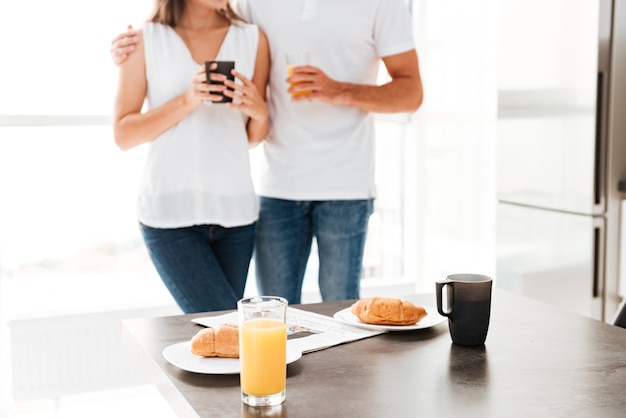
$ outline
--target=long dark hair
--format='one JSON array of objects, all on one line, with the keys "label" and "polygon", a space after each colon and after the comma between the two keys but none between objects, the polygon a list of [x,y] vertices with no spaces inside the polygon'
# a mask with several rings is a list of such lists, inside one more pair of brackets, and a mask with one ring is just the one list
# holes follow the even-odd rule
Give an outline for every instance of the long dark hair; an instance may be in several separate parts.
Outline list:
[{"label": "long dark hair", "polygon": [[[176,27],[183,13],[186,4],[186,0],[155,0],[154,8],[148,21],[155,23],[159,23],[173,27]],[[229,1],[225,9],[218,10],[220,14],[227,19],[230,23],[245,22],[245,20],[236,13],[232,8]]]}]

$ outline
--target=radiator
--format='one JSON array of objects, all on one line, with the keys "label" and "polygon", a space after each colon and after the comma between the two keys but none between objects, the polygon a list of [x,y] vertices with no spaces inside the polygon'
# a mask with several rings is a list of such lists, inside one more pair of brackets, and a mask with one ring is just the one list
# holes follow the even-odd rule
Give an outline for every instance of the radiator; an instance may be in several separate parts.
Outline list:
[{"label": "radiator", "polygon": [[121,320],[129,318],[170,315],[181,313],[175,306],[136,310],[103,312],[38,318],[16,319],[9,322],[9,333],[11,352],[11,382],[14,401],[30,400],[42,398],[54,398],[66,395],[149,383],[147,375],[136,361],[131,356],[121,339]]}]

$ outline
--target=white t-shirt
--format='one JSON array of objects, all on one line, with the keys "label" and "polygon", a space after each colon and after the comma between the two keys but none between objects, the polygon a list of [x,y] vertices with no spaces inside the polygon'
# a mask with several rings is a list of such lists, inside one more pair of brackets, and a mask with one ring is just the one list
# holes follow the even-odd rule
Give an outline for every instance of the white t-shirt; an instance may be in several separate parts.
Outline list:
[{"label": "white t-shirt", "polygon": [[239,0],[240,13],[249,21],[259,26],[268,36],[272,62],[268,102],[270,109],[270,133],[263,145],[264,160],[261,164],[261,177],[257,183],[257,192],[263,196],[294,200],[334,200],[375,198],[374,169],[374,124],[373,115],[352,107],[328,104],[317,101],[292,103],[287,92],[285,54],[290,51],[308,50],[311,65],[318,67],[334,80],[363,84],[376,85],[380,58],[413,50],[414,46],[410,15],[404,0]]},{"label": "white t-shirt", "polygon": [[[246,128],[247,118],[241,111],[216,103],[203,105],[150,143],[138,200],[138,216],[140,222],[151,227],[172,228],[203,224],[217,224],[227,227],[246,225],[254,222],[258,217],[258,200],[255,194],[250,171],[249,150]],[[147,105],[151,108],[157,107],[186,91],[201,64],[195,62],[184,42],[171,27],[147,22],[142,28],[144,41],[147,82]],[[232,24],[217,56],[217,60],[234,60],[236,69],[250,79],[254,71],[259,36],[258,27],[248,24],[241,26]]]}]

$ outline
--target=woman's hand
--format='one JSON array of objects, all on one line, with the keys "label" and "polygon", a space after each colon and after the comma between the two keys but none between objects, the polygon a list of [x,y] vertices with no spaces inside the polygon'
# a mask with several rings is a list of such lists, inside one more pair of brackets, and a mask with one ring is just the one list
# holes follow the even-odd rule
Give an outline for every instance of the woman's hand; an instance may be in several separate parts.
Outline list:
[{"label": "woman's hand", "polygon": [[[221,93],[227,90],[225,85],[221,84],[211,84],[207,83],[207,77],[205,67],[201,66],[198,70],[192,81],[192,83],[186,93],[188,100],[199,100],[200,105],[205,100],[214,102],[221,101],[222,97]],[[227,78],[222,74],[212,72],[210,75],[212,81],[224,82]],[[213,63],[211,69],[215,69],[218,64]]]},{"label": "woman's hand", "polygon": [[227,104],[228,107],[238,109],[252,119],[260,121],[268,121],[268,109],[267,104],[259,92],[255,84],[250,80],[234,69],[232,74],[241,81],[241,84],[228,80],[224,76],[224,85],[229,88],[224,90],[224,95],[233,98],[233,102]]}]

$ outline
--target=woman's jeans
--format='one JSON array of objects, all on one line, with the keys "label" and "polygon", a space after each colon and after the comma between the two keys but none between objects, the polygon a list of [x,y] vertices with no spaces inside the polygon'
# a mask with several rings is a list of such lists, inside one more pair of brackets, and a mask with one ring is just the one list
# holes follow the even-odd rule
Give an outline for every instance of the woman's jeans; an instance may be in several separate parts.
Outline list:
[{"label": "woman's jeans", "polygon": [[243,297],[250,261],[253,252],[255,224],[238,227],[226,228],[216,225],[199,225],[190,227],[166,229],[149,227],[140,223],[140,228],[151,259],[163,282],[181,309],[186,313],[236,309],[236,302]]},{"label": "woman's jeans", "polygon": [[295,201],[260,197],[260,214],[257,226],[255,253],[255,265],[257,285],[261,294],[286,297],[291,305],[301,303],[301,294],[305,271],[314,236],[317,242],[319,257],[319,287],[323,301],[327,301],[359,298],[363,256],[369,217],[373,210],[373,199],[359,200],[313,201]]}]

